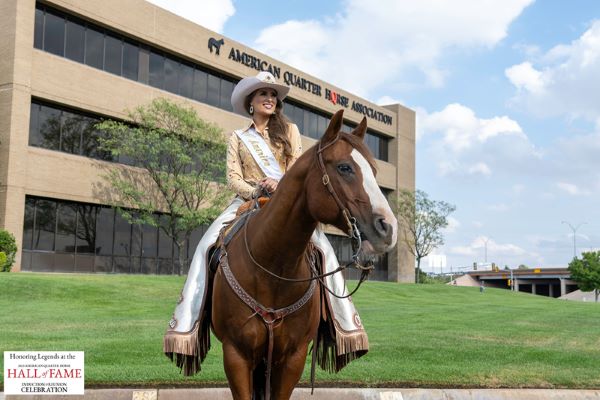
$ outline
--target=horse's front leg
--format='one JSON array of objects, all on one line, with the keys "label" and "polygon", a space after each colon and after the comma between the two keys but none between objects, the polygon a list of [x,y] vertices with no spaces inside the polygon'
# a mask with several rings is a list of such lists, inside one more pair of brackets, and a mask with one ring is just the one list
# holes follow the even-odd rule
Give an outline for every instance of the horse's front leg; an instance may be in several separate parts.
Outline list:
[{"label": "horse's front leg", "polygon": [[294,388],[300,379],[304,368],[307,355],[308,343],[304,343],[296,348],[294,353],[288,355],[284,362],[273,366],[271,382],[271,399],[286,400],[290,398],[294,389]]},{"label": "horse's front leg", "polygon": [[229,384],[232,395],[234,400],[252,400],[252,366],[250,361],[243,357],[243,355],[233,345],[229,344],[223,343],[222,349],[223,349],[224,368]]}]

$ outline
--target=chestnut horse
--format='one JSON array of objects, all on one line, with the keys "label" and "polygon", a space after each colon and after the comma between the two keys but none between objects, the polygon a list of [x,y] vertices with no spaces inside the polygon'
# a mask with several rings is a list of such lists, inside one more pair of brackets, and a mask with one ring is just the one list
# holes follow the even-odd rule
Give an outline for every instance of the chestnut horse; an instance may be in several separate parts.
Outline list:
[{"label": "chestnut horse", "polygon": [[[290,282],[282,280],[272,275],[298,279],[311,278],[312,273],[305,254],[312,235],[319,222],[333,225],[348,232],[348,219],[344,215],[348,212],[356,221],[362,235],[362,250],[365,255],[379,254],[388,251],[395,245],[397,234],[397,222],[375,179],[374,159],[363,141],[366,129],[366,118],[349,134],[341,132],[343,110],[339,110],[333,117],[321,141],[304,153],[284,176],[271,200],[250,218],[246,226],[235,235],[226,248],[229,269],[220,268],[214,278],[212,298],[212,325],[215,335],[222,343],[225,371],[234,399],[270,398],[275,399],[289,399],[303,371],[309,344],[316,336],[320,318],[321,296],[310,281]],[[283,318],[272,315],[263,315],[243,300],[239,290],[235,291],[229,281],[232,274],[245,294],[269,308],[266,312],[296,304],[294,310]],[[272,349],[272,366],[269,383],[265,378],[268,348]],[[269,343],[268,321],[272,322],[272,343]],[[270,274],[255,265],[262,265]]]}]

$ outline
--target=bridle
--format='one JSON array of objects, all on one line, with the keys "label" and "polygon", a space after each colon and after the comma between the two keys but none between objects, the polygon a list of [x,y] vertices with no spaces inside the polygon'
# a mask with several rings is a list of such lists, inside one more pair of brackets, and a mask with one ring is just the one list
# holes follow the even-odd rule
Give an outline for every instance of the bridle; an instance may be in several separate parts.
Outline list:
[{"label": "bridle", "polygon": [[[274,273],[263,266],[254,258],[250,249],[247,238],[247,228],[249,221],[258,209],[258,198],[256,198],[254,206],[247,218],[245,218],[243,229],[244,240],[247,253],[254,264],[268,274],[280,280],[290,282],[311,282],[303,296],[291,305],[277,310],[263,306],[242,288],[229,267],[226,247],[222,244],[221,250],[220,263],[227,282],[240,299],[255,313],[251,316],[259,315],[267,327],[268,337],[265,384],[265,398],[270,400],[270,383],[272,364],[272,356],[274,344],[274,325],[288,315],[302,308],[313,296],[317,280],[321,283],[321,287],[326,289],[332,295],[339,298],[346,298],[352,296],[360,287],[374,268],[371,261],[362,266],[359,261],[359,254],[361,250],[361,234],[356,220],[342,203],[334,188],[326,171],[323,159],[322,152],[341,138],[339,131],[336,138],[325,146],[321,147],[320,141],[316,151],[319,167],[322,173],[322,182],[336,202],[348,226],[348,234],[352,240],[354,254],[350,263],[343,265],[328,273],[318,274],[314,252],[307,252],[308,263],[311,269],[311,278],[300,279],[286,278]],[[323,279],[347,268],[352,265],[361,270],[361,276],[357,287],[348,295],[340,296],[329,289]],[[317,346],[313,343],[313,351],[311,373],[311,383],[314,390],[316,352]]]},{"label": "bridle", "polygon": [[[247,228],[251,215],[246,220],[243,229],[244,240],[247,253],[254,264],[264,272],[273,277],[283,281],[295,283],[319,280],[324,288],[333,296],[339,298],[346,298],[352,296],[360,287],[374,268],[373,262],[369,260],[362,265],[359,259],[359,255],[361,250],[361,234],[357,224],[356,218],[353,217],[348,209],[344,206],[336,192],[326,171],[322,155],[323,151],[334,144],[342,138],[339,131],[334,140],[322,147],[320,141],[316,149],[316,155],[318,160],[318,164],[322,174],[322,183],[327,189],[341,211],[346,223],[348,227],[348,236],[351,238],[353,251],[352,260],[348,263],[341,265],[334,270],[326,273],[318,274],[316,266],[316,261],[313,253],[309,260],[312,276],[309,278],[287,278],[274,273],[259,263],[253,256],[248,243],[247,232]],[[348,268],[353,267],[361,271],[361,274],[358,285],[349,294],[340,296],[328,288],[323,279],[328,276],[333,275]],[[258,201],[256,201],[251,213],[258,211]]]},{"label": "bridle", "polygon": [[319,142],[316,152],[318,161],[318,165],[322,173],[322,183],[327,189],[341,211],[348,228],[347,234],[353,241],[353,249],[356,242],[356,249],[352,257],[354,262],[358,263],[358,255],[361,249],[361,234],[357,224],[356,218],[351,215],[349,210],[344,206],[336,192],[327,173],[323,159],[323,151],[334,144],[342,138],[339,131],[335,139],[323,147],[321,146],[321,142]]}]

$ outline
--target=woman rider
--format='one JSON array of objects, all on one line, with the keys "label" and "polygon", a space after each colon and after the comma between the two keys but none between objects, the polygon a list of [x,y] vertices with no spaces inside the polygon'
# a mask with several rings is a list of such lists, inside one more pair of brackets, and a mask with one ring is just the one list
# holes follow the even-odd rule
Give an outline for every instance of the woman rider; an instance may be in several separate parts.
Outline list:
[{"label": "woman rider", "polygon": [[[208,350],[208,344],[203,336],[209,333],[199,331],[207,328],[211,321],[203,321],[205,298],[207,291],[207,252],[215,242],[222,227],[234,218],[237,210],[242,203],[258,195],[261,190],[271,193],[275,191],[282,176],[289,169],[302,153],[300,133],[296,125],[289,122],[282,112],[284,99],[289,91],[289,87],[279,84],[270,72],[260,72],[255,76],[242,79],[234,89],[231,100],[234,112],[252,119],[243,129],[234,131],[229,137],[227,153],[227,184],[237,195],[227,209],[212,223],[197,246],[184,287],[164,339],[164,352],[182,368],[185,375],[191,375],[199,371],[199,364]],[[348,300],[340,301],[330,296],[332,317],[335,321],[335,339],[338,349],[338,356],[350,360],[364,353],[368,347],[368,340],[352,303]],[[328,272],[338,267],[336,256],[324,233],[318,229],[313,235],[313,240],[325,255]],[[328,286],[340,295],[346,291],[341,273],[327,279]]]}]

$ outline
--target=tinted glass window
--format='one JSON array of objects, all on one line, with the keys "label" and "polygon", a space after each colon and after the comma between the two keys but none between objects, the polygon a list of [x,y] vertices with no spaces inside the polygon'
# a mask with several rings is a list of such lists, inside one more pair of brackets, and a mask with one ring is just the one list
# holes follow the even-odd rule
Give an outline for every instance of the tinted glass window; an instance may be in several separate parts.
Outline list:
[{"label": "tinted glass window", "polygon": [[136,80],[138,79],[139,50],[138,46],[124,41],[123,48],[123,57],[122,76],[123,76],[129,79]]},{"label": "tinted glass window", "polygon": [[79,154],[81,138],[81,133],[85,126],[87,121],[84,117],[69,112],[63,111],[62,114],[62,126],[61,143],[60,150],[73,154]]},{"label": "tinted glass window", "polygon": [[112,255],[113,237],[114,215],[115,211],[111,208],[105,207],[99,207],[96,222],[96,234],[95,236],[96,242],[95,246],[97,255]]},{"label": "tinted glass window", "polygon": [[179,88],[178,83],[179,67],[179,63],[169,58],[165,58],[164,69],[164,89],[172,93],[177,94]]},{"label": "tinted glass window", "polygon": [[56,16],[52,14],[46,13],[44,29],[44,50],[57,55],[62,56],[64,55],[65,34],[65,22],[64,18]]},{"label": "tinted glass window", "polygon": [[[165,233],[164,229],[159,229],[158,232],[159,236],[158,249],[159,249],[158,256],[160,258],[172,258],[172,239]],[[160,219],[160,222],[163,226],[167,224],[168,217],[163,215]]]},{"label": "tinted glass window", "polygon": [[157,240],[158,236],[157,228],[149,225],[143,225],[143,244],[142,248],[143,252],[142,257],[157,257],[157,250],[158,244]]},{"label": "tinted glass window", "polygon": [[115,232],[114,249],[113,254],[119,256],[129,256],[131,251],[131,226],[117,211],[115,214]]},{"label": "tinted glass window", "polygon": [[33,230],[34,228],[35,204],[35,199],[30,198],[26,198],[25,207],[24,223],[23,234],[23,249],[28,250],[32,249]]},{"label": "tinted glass window", "polygon": [[104,49],[104,34],[101,32],[92,28],[88,27],[86,30],[86,38],[85,59],[85,63],[93,67],[101,69],[103,68]]},{"label": "tinted glass window", "polygon": [[30,145],[37,146],[53,150],[58,150],[60,141],[61,112],[59,110],[42,105],[40,108],[38,124],[39,122],[39,131],[37,136],[32,138],[30,136]]},{"label": "tinted glass window", "polygon": [[189,66],[184,64],[180,64],[179,75],[179,87],[178,92],[180,95],[188,98],[192,98],[193,84],[193,68]]},{"label": "tinted glass window", "polygon": [[318,118],[318,123],[317,134],[316,138],[320,138],[323,135],[327,128],[329,120],[324,116],[318,115],[317,120]]},{"label": "tinted glass window", "polygon": [[206,72],[196,69],[194,71],[193,93],[193,97],[195,100],[203,102],[206,101],[207,95],[207,86],[208,84],[207,79],[208,75]]},{"label": "tinted glass window", "polygon": [[99,146],[93,125],[97,122],[97,120],[89,117],[82,117],[81,128],[82,139],[81,142],[81,154],[88,157],[96,157],[98,146]]},{"label": "tinted glass window", "polygon": [[219,106],[220,98],[219,94],[220,88],[220,79],[214,75],[208,74],[207,98],[206,101],[209,104],[217,107]]},{"label": "tinted glass window", "polygon": [[149,84],[154,87],[162,89],[163,85],[164,69],[164,57],[161,55],[151,51],[149,62]]},{"label": "tinted glass window", "polygon": [[291,121],[295,123],[295,106],[284,101],[283,104],[283,114]]},{"label": "tinted glass window", "polygon": [[108,72],[118,75],[121,75],[122,55],[122,40],[106,34],[105,40],[105,54],[104,69]]},{"label": "tinted glass window", "polygon": [[30,115],[29,138],[29,145],[37,145],[40,143],[39,134],[39,114],[40,106],[37,104],[31,102],[30,111]]},{"label": "tinted glass window", "polygon": [[96,215],[98,208],[97,206],[86,204],[79,204],[77,207],[77,219],[76,242],[76,253],[87,253],[92,254],[95,252],[96,232]]},{"label": "tinted glass window", "polygon": [[298,107],[295,107],[295,113],[294,111],[295,119],[295,120],[301,134],[304,134],[305,129],[304,122],[304,116],[305,112],[302,108]]},{"label": "tinted glass window", "polygon": [[[134,256],[138,257],[141,255],[142,247],[142,228],[140,225],[136,224],[132,224],[132,232],[131,251],[131,255]],[[132,267],[134,267],[133,264]]]},{"label": "tinted glass window", "polygon": [[35,16],[34,40],[34,47],[38,49],[43,49],[43,36],[44,32],[43,28],[44,22],[44,13],[41,9],[36,9]]},{"label": "tinted glass window", "polygon": [[85,35],[85,28],[78,23],[71,21],[66,21],[66,39],[65,56],[70,59],[78,62],[83,63],[84,61]]},{"label": "tinted glass window", "polygon": [[318,116],[312,112],[308,112],[304,114],[309,116],[308,117],[308,136],[314,138],[319,138],[318,131]]},{"label": "tinted glass window", "polygon": [[36,216],[34,224],[33,245],[33,250],[43,250],[50,251],[54,250],[54,242],[56,219],[56,206],[55,202],[44,200],[37,200],[36,205]]},{"label": "tinted glass window", "polygon": [[76,205],[68,203],[61,203],[58,208],[57,232],[56,235],[56,251],[61,252],[75,252],[75,240],[76,224],[77,220],[76,215]]},{"label": "tinted glass window", "polygon": [[234,87],[233,83],[223,79],[221,79],[220,98],[220,108],[230,111],[234,110],[233,109],[231,103],[231,95]]},{"label": "tinted glass window", "polygon": [[388,150],[389,141],[386,139],[380,139],[380,159],[384,161],[389,161],[389,157]]},{"label": "tinted glass window", "polygon": [[149,80],[149,65],[150,53],[149,49],[139,46],[139,56],[138,77],[138,81],[144,84],[148,84]]}]

